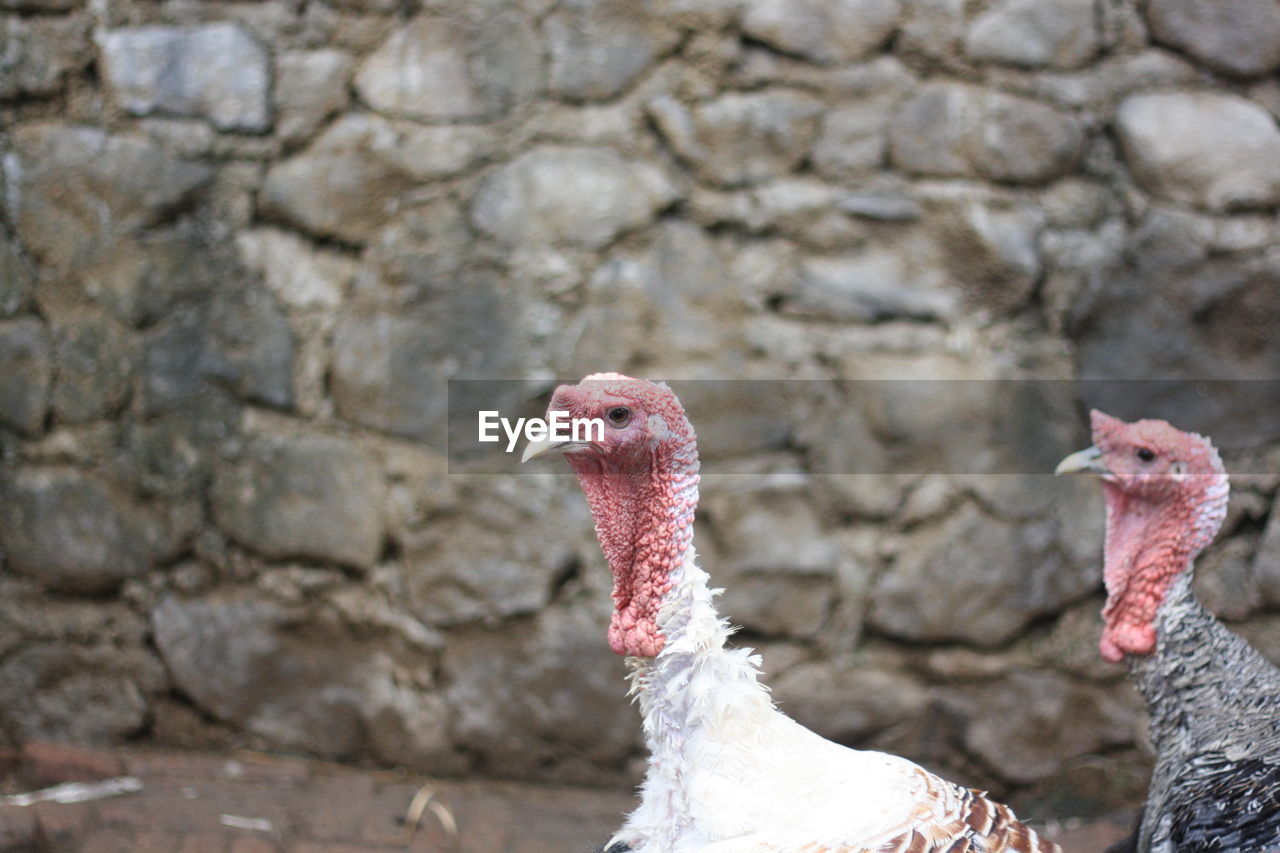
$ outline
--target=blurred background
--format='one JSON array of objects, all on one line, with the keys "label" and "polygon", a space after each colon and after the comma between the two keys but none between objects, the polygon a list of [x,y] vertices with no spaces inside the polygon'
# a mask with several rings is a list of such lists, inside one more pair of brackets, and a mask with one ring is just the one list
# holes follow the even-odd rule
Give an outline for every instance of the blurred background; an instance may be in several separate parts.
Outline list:
[{"label": "blurred background", "polygon": [[[670,380],[815,380],[794,396],[783,382],[676,383],[698,431],[707,472],[696,540],[742,642],[759,648],[778,703],[803,723],[843,743],[894,750],[1043,818],[1105,815],[1142,800],[1148,768],[1141,708],[1121,669],[1098,660],[1102,507],[1094,484],[1046,477],[1058,458],[1085,445],[1089,404],[1126,419],[1157,414],[1216,438],[1235,477],[1227,533],[1198,566],[1203,600],[1273,659],[1280,661],[1280,397],[1280,230],[1280,10],[1269,0],[735,0],[0,0],[0,747],[37,743],[264,751],[442,776],[578,784],[624,792],[643,772],[638,715],[625,696],[624,665],[605,645],[609,582],[577,484],[554,465],[519,474],[465,474],[447,457],[448,379],[535,379],[521,404],[536,411],[553,382],[607,369]],[[1045,395],[1038,381],[1145,379],[1169,383],[1092,382]],[[840,385],[829,380],[971,380]]]}]

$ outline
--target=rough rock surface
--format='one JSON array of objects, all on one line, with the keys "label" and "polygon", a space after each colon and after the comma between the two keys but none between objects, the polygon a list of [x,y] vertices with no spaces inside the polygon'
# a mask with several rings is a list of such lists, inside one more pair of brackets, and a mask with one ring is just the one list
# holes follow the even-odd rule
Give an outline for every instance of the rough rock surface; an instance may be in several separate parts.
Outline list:
[{"label": "rough rock surface", "polygon": [[981,176],[997,182],[1040,184],[1061,176],[1072,166],[1082,147],[1082,130],[1074,117],[1028,99],[956,84],[930,84],[901,108],[889,130],[892,161],[910,174],[944,177]]},{"label": "rough rock surface", "polygon": [[569,99],[585,101],[609,99],[625,91],[664,52],[676,42],[675,31],[660,26],[646,10],[624,0],[577,0],[561,5],[541,23],[548,50],[549,62],[547,73],[549,93]]},{"label": "rough rock surface", "polygon": [[1136,179],[1154,194],[1171,201],[1221,212],[1245,208],[1267,208],[1280,202],[1280,132],[1274,116],[1260,106],[1242,98],[1211,92],[1137,94],[1125,99],[1116,112],[1116,126],[1122,148]]},{"label": "rough rock surface", "polygon": [[[451,288],[405,308],[358,301],[337,323],[333,336],[332,393],[337,410],[347,420],[399,435],[411,436],[443,450],[443,426],[447,416],[448,359],[475,376],[502,375],[516,368],[527,349],[521,344],[521,307],[511,296],[508,283],[487,272],[461,273]],[[422,335],[423,327],[434,329],[432,335]]]},{"label": "rough rock surface", "polygon": [[34,318],[22,318],[0,323],[0,354],[7,369],[0,378],[0,420],[9,426],[33,434],[39,432],[44,423],[49,401],[49,392],[53,370],[50,342],[44,326]]},{"label": "rough rock surface", "polygon": [[835,676],[827,667],[811,663],[798,664],[773,680],[773,694],[780,707],[790,716],[828,738],[845,743],[856,743],[884,729],[901,724],[921,711],[926,701],[926,692],[916,679],[900,671],[868,667],[862,661],[845,661]]},{"label": "rough rock surface", "polygon": [[126,329],[103,312],[94,312],[69,317],[54,324],[53,350],[56,375],[51,396],[51,404],[55,415],[61,422],[74,423],[92,420],[112,413],[127,401],[139,358],[137,345]]},{"label": "rough rock surface", "polygon": [[[966,746],[1003,776],[1028,781],[1043,778],[1058,765],[1062,754],[1080,755],[1100,752],[1133,739],[1140,718],[1139,703],[1130,694],[1115,690],[1097,692],[1076,685],[1067,677],[1050,673],[1015,673],[997,693],[984,692],[975,698],[980,708],[966,734]],[[1063,726],[1058,723],[1065,719],[1082,722],[1080,726]]]},{"label": "rough rock surface", "polygon": [[822,2],[818,0],[766,0],[748,5],[742,24],[744,32],[782,51],[798,55],[822,64],[853,61],[862,58],[881,46],[896,28],[903,5],[899,0],[841,0],[837,2]]},{"label": "rough rock surface", "polygon": [[160,114],[204,117],[222,130],[266,131],[271,121],[269,94],[270,74],[268,54],[264,48],[242,28],[230,23],[216,23],[192,28],[140,27],[106,31],[99,36],[103,77],[117,104],[135,115]]},{"label": "rough rock surface", "polygon": [[394,30],[384,43],[366,58],[356,73],[355,88],[360,97],[373,108],[391,114],[430,120],[494,118],[528,102],[534,95],[541,73],[536,37],[531,24],[522,14],[505,10],[474,23],[460,21],[452,17],[425,14]]},{"label": "rough rock surface", "polygon": [[1,538],[9,565],[17,572],[32,578],[49,590],[78,593],[104,593],[118,586],[122,580],[143,575],[167,549],[165,531],[152,513],[106,481],[66,466],[27,468],[5,474],[0,482]]},{"label": "rough rock surface", "polygon": [[1064,0],[1054,3],[1043,3],[1036,0],[1004,0],[991,6],[973,20],[965,39],[965,50],[972,58],[1025,67],[1075,68],[1094,57],[1099,41],[1094,4],[1088,0]]},{"label": "rough rock surface", "polygon": [[630,753],[640,734],[638,720],[625,695],[624,669],[620,657],[597,655],[603,624],[582,607],[545,613],[534,625],[513,625],[502,631],[463,634],[450,643],[444,657],[444,671],[451,683],[447,696],[450,706],[472,709],[456,721],[454,731],[460,743],[481,756],[482,767],[508,767],[521,774],[552,763],[582,763],[616,760]]},{"label": "rough rock surface", "polygon": [[730,93],[689,109],[671,99],[660,99],[651,106],[651,113],[673,149],[711,182],[727,186],[749,185],[782,175],[794,169],[805,157],[821,111],[821,104],[811,97],[797,92],[782,90],[754,93]]},{"label": "rough rock surface", "polygon": [[967,506],[938,526],[920,535],[905,537],[889,570],[879,578],[873,591],[870,619],[878,629],[916,641],[964,640],[980,646],[995,646],[1011,638],[1039,613],[1055,610],[1092,588],[1097,578],[1091,566],[1072,565],[1053,549],[1052,533],[1047,524],[1010,526]]},{"label": "rough rock surface", "polygon": [[244,398],[283,408],[293,402],[292,374],[293,342],[288,323],[275,299],[260,290],[227,288],[201,303],[179,306],[145,335],[141,369],[143,407],[151,415],[183,409],[215,387],[225,388]]},{"label": "rough rock surface", "polygon": [[252,440],[241,460],[218,475],[211,489],[212,510],[219,525],[233,538],[249,548],[273,558],[309,558],[368,568],[379,555],[382,539],[377,509],[381,501],[382,483],[374,460],[358,447],[344,440],[320,436],[292,436],[288,441],[270,436]]},{"label": "rough rock surface", "polygon": [[[479,187],[472,206],[471,219],[477,228],[508,245],[563,242],[587,248],[600,248],[623,231],[646,223],[658,209],[673,201],[677,192],[663,172],[649,165],[629,163],[608,150],[554,147],[534,149],[489,176]],[[534,208],[541,214],[533,218],[528,214]]]},{"label": "rough rock surface", "polygon": [[4,231],[0,229],[0,318],[6,318],[17,314],[27,307],[35,278],[35,270],[23,253],[19,244]]},{"label": "rough rock surface", "polygon": [[0,18],[0,42],[5,46],[0,58],[0,100],[24,96],[47,97],[58,92],[67,76],[92,61],[88,46],[89,25],[81,16],[27,18],[16,16]]},{"label": "rough rock surface", "polygon": [[419,181],[441,178],[463,170],[488,152],[493,137],[483,129],[451,126],[423,127],[357,112],[340,118],[299,155],[275,165],[266,176],[261,202],[263,210],[318,235],[354,242],[366,241],[397,210],[399,197]]},{"label": "rough rock surface", "polygon": [[[373,748],[389,762],[416,756],[420,762],[434,751],[442,751],[447,712],[437,701],[413,703],[401,699],[401,692],[413,693],[412,679],[424,677],[410,665],[402,665],[390,650],[350,637],[340,625],[300,619],[299,611],[241,590],[197,600],[168,597],[159,602],[151,617],[156,644],[179,689],[205,711],[283,745],[312,750],[331,757],[350,757],[363,748]],[[380,748],[369,740],[407,729],[410,736],[395,744],[406,751]]]},{"label": "rough rock surface", "polygon": [[1280,67],[1280,10],[1272,0],[1152,0],[1146,6],[1146,18],[1157,41],[1184,51],[1214,70],[1228,75],[1248,77],[1266,74]]},{"label": "rough rock surface", "polygon": [[12,152],[4,161],[7,206],[19,238],[31,253],[56,269],[70,269],[90,259],[117,236],[164,221],[185,204],[213,177],[211,167],[171,157],[153,142],[136,135],[114,135],[92,126],[39,123],[16,128],[11,135]]},{"label": "rough rock surface", "polygon": [[278,132],[282,138],[290,141],[306,139],[327,119],[348,105],[351,79],[354,72],[352,58],[347,54],[331,48],[280,53],[276,61],[276,74],[272,91],[274,110],[278,118]]}]

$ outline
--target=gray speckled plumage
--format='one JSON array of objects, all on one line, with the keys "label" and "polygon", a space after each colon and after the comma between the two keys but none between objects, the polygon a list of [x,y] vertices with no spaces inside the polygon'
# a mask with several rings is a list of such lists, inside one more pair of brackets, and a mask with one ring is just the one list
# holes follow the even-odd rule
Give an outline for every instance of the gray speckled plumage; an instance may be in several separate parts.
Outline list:
[{"label": "gray speckled plumage", "polygon": [[1280,672],[1239,636],[1230,631],[1198,603],[1191,588],[1190,570],[1175,580],[1157,614],[1157,645],[1154,655],[1127,657],[1131,678],[1146,701],[1150,715],[1150,736],[1157,758],[1140,829],[1138,849],[1142,853],[1280,850]]}]

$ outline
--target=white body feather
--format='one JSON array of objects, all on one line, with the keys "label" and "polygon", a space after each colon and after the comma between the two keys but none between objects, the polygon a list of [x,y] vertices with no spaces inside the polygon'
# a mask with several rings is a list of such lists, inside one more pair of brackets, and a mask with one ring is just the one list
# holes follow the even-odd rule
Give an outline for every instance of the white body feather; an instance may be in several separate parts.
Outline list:
[{"label": "white body feather", "polygon": [[628,844],[635,853],[729,853],[876,849],[915,828],[954,824],[968,792],[935,777],[904,758],[872,751],[855,751],[822,738],[778,711],[758,678],[758,657],[745,650],[725,649],[730,627],[716,614],[707,580],[690,549],[659,612],[658,623],[667,639],[663,651],[654,659],[631,658],[633,691],[639,698],[650,759],[640,805],[613,839]]}]

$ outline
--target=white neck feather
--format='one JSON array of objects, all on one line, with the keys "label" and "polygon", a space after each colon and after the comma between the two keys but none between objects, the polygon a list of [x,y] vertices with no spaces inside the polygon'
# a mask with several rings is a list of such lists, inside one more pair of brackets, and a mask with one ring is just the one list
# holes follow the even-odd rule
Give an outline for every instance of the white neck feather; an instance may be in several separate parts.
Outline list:
[{"label": "white neck feather", "polygon": [[[694,549],[690,546],[682,566],[671,577],[672,584],[659,612],[658,625],[667,640],[661,653],[656,658],[629,658],[631,693],[639,699],[649,757],[648,769],[641,793],[641,806],[631,816],[619,837],[625,838],[629,829],[651,836],[656,830],[671,838],[682,837],[693,820],[682,777],[692,758],[691,753],[700,739],[748,718],[777,714],[766,688],[759,680],[759,657],[749,649],[729,650],[724,646],[733,629],[718,615],[713,600],[722,590],[708,588],[708,575],[697,564]],[[660,840],[654,839],[654,849],[662,849]]]}]

